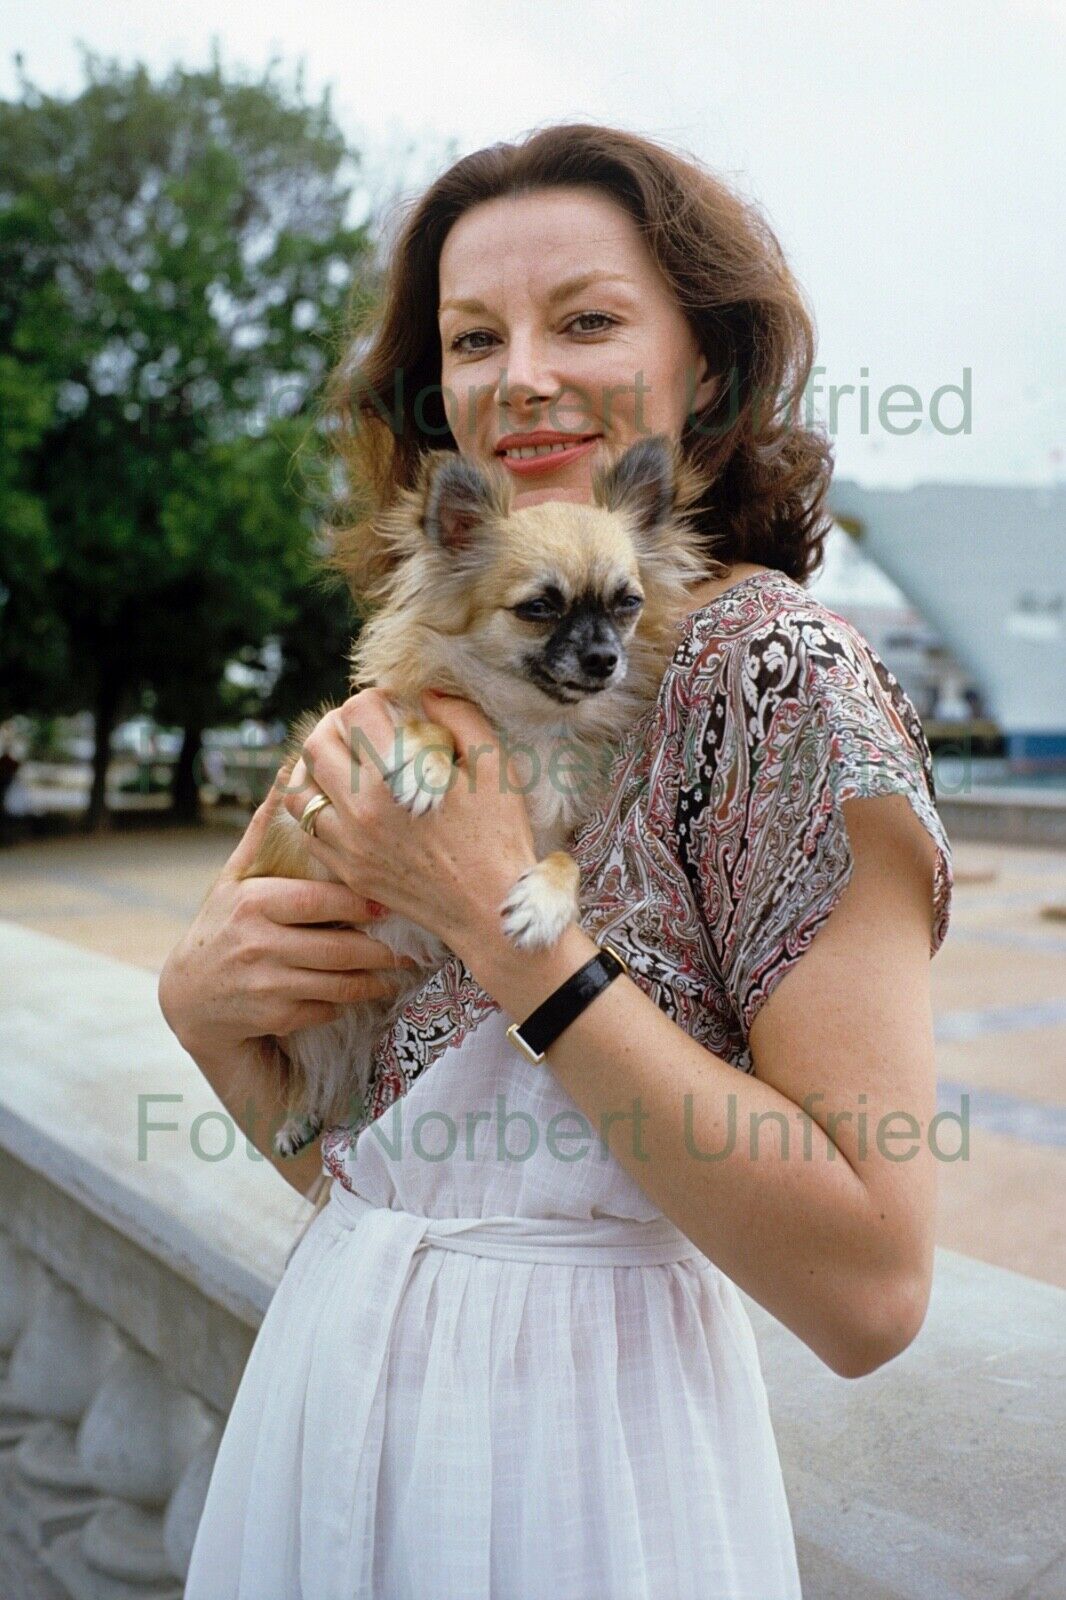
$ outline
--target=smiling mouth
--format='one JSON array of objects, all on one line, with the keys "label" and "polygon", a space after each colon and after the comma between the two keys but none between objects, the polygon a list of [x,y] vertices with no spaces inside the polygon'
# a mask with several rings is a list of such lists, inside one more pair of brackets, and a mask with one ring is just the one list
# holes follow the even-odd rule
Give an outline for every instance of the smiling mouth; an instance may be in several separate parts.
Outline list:
[{"label": "smiling mouth", "polygon": [[564,454],[596,440],[601,435],[588,435],[546,444],[540,444],[532,446],[509,446],[496,452],[500,459],[512,461],[529,460]]}]

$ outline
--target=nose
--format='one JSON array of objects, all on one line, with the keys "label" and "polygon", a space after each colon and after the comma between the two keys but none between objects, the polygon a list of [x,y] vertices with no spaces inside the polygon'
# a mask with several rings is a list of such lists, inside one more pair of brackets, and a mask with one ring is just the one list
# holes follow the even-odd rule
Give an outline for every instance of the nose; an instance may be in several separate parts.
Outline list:
[{"label": "nose", "polygon": [[536,408],[549,401],[556,391],[557,383],[543,367],[540,348],[535,336],[516,332],[512,335],[505,359],[497,376],[496,397],[502,416],[506,417],[509,406],[521,401]]},{"label": "nose", "polygon": [[581,670],[589,679],[605,681],[615,669],[619,658],[617,650],[609,646],[594,646],[583,652],[580,657]]}]

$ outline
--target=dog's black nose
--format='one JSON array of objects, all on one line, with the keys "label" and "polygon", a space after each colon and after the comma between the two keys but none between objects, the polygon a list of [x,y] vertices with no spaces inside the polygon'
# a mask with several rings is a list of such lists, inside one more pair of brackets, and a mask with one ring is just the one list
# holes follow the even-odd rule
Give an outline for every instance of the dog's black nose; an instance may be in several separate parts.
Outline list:
[{"label": "dog's black nose", "polygon": [[588,678],[606,680],[614,670],[619,659],[617,651],[607,647],[589,649],[581,655],[580,662],[582,671]]}]

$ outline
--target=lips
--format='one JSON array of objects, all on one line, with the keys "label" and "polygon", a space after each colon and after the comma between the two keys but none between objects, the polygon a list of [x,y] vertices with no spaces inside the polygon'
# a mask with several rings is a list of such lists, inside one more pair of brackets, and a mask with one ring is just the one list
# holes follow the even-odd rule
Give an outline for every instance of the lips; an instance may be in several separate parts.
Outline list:
[{"label": "lips", "polygon": [[544,430],[534,429],[502,436],[497,442],[496,453],[502,453],[508,449],[528,446],[574,444],[598,437],[595,432],[579,433],[568,433],[555,430]]},{"label": "lips", "polygon": [[[497,445],[496,456],[512,473],[523,476],[554,469],[586,454],[594,448],[601,435],[562,435],[535,431],[527,434],[505,436]],[[538,454],[529,456],[509,456],[506,452],[510,449],[530,449],[538,446],[552,446],[556,448],[541,450]]]}]

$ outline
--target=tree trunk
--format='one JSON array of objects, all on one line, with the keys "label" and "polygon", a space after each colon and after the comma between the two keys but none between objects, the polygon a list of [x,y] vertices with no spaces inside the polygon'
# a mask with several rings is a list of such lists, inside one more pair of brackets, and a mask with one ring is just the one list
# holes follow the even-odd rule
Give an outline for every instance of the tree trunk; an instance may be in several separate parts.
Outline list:
[{"label": "tree trunk", "polygon": [[121,694],[120,684],[110,678],[102,677],[98,685],[94,709],[94,747],[92,781],[88,806],[83,819],[84,830],[90,832],[100,832],[106,830],[109,821],[106,803],[106,783],[110,757],[111,737],[116,723]]},{"label": "tree trunk", "polygon": [[171,814],[174,821],[196,825],[201,821],[198,781],[200,765],[199,758],[202,740],[203,728],[198,720],[186,724],[181,748],[175,768],[172,793],[173,805]]}]

